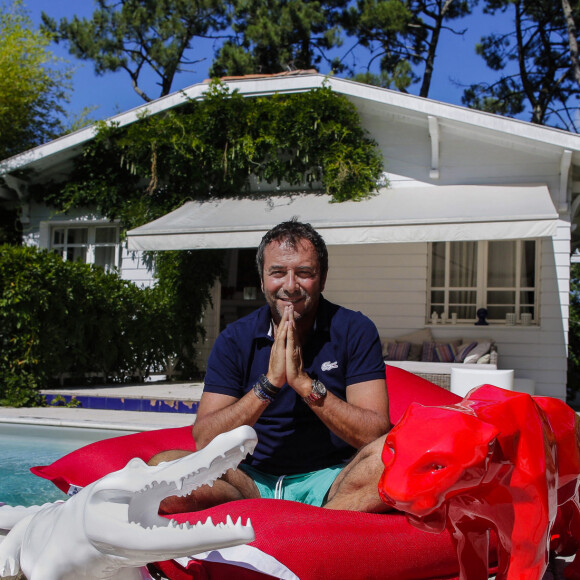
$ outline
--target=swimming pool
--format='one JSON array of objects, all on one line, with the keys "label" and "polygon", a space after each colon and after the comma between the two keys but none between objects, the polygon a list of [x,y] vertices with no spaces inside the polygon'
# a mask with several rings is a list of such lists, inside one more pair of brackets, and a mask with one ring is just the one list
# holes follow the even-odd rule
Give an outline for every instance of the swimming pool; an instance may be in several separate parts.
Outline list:
[{"label": "swimming pool", "polygon": [[69,427],[58,427],[0,423],[0,501],[12,505],[30,506],[67,497],[51,483],[30,473],[30,467],[38,465],[46,465],[74,450],[96,441],[129,434],[129,431],[122,431]]}]

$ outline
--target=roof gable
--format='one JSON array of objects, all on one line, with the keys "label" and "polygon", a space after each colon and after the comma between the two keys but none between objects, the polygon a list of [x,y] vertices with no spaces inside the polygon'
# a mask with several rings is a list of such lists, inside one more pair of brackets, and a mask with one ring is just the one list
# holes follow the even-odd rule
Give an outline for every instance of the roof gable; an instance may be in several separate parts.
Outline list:
[{"label": "roof gable", "polygon": [[[482,131],[503,139],[526,142],[534,147],[568,149],[572,152],[575,162],[580,164],[580,136],[559,130],[415,96],[335,77],[330,77],[309,71],[299,71],[292,74],[266,75],[252,75],[245,77],[229,77],[223,80],[232,91],[236,90],[248,97],[285,93],[302,92],[322,87],[325,83],[336,92],[349,98],[360,111],[380,115],[389,113],[403,116],[410,122],[428,123],[430,119],[436,119],[478,139],[477,133]],[[0,162],[0,174],[25,169],[42,171],[52,165],[70,161],[78,154],[83,144],[92,139],[97,128],[93,125],[47,143]],[[122,126],[135,122],[145,113],[156,114],[176,107],[191,99],[200,99],[208,89],[209,83],[205,81],[106,119]]]}]

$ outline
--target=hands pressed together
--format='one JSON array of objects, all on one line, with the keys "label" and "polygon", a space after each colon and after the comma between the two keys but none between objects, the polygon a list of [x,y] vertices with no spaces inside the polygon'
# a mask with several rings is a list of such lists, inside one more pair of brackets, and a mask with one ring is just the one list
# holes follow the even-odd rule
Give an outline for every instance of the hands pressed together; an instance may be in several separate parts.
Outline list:
[{"label": "hands pressed together", "polygon": [[281,387],[286,383],[297,392],[299,396],[304,397],[308,396],[312,389],[312,380],[303,369],[302,351],[296,328],[293,305],[287,305],[285,309],[281,320],[276,330],[274,343],[271,352],[267,377],[274,386]]}]

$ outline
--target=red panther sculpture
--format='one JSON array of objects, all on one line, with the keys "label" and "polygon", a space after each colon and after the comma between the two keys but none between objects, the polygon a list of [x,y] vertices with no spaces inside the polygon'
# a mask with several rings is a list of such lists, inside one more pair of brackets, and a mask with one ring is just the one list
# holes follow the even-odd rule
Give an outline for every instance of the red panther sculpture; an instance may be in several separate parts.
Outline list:
[{"label": "red panther sculpture", "polygon": [[[580,422],[575,412],[563,402],[552,398],[531,396],[485,385],[471,391],[460,403],[441,407],[428,407],[412,404],[401,420],[389,434],[383,451],[384,473],[379,484],[379,492],[385,502],[406,513],[410,522],[424,530],[438,533],[446,528],[451,532],[457,549],[461,580],[488,579],[489,530],[496,532],[498,543],[498,580],[540,580],[547,566],[549,548],[564,556],[576,554],[580,548]],[[566,578],[580,578],[580,557],[565,569]]]}]

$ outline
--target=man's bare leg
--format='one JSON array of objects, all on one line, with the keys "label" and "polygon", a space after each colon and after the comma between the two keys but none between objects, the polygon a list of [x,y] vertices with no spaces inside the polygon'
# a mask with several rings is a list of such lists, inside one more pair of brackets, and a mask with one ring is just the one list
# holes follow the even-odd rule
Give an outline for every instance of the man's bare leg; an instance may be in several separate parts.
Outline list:
[{"label": "man's bare leg", "polygon": [[328,509],[358,511],[372,513],[385,513],[393,509],[382,501],[378,493],[378,483],[384,469],[381,457],[386,435],[367,445],[360,450],[351,462],[342,470],[333,483],[329,491],[327,503],[323,507]]},{"label": "man's bare leg", "polygon": [[[199,511],[235,500],[260,498],[259,491],[253,480],[242,471],[230,469],[219,479],[214,482],[213,486],[205,485],[197,489],[189,495],[181,497],[172,495],[161,502],[159,511],[161,515]],[[157,465],[162,462],[169,461],[191,454],[191,451],[179,450],[172,450],[162,452],[152,457],[148,463],[150,465]]]}]

